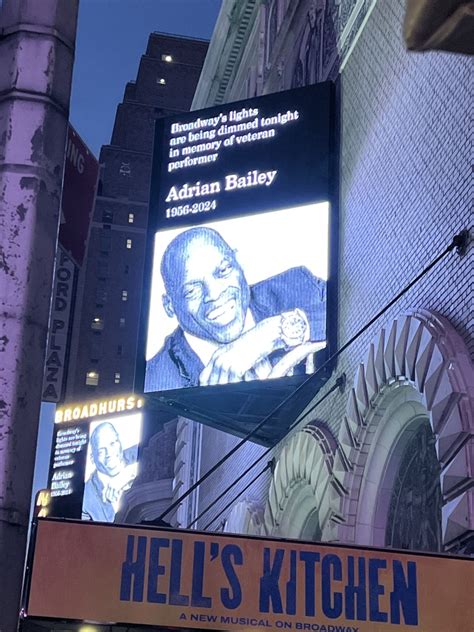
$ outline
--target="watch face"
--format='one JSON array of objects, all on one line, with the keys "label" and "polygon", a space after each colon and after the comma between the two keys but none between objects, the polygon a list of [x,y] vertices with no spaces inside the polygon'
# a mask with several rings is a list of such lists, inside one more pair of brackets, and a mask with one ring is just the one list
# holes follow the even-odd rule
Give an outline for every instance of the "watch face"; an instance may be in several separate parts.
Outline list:
[{"label": "watch face", "polygon": [[283,315],[281,326],[283,336],[287,345],[292,346],[303,342],[307,326],[305,320],[298,310],[294,311]]}]

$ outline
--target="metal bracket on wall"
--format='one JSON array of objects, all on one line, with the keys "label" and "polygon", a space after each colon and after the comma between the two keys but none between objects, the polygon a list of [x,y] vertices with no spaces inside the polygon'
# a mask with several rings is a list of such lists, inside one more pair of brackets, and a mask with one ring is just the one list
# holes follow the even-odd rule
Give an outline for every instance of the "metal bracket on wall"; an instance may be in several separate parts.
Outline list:
[{"label": "metal bracket on wall", "polygon": [[274,474],[276,466],[276,460],[274,456],[267,464],[267,467],[270,471],[272,475]]},{"label": "metal bracket on wall", "polygon": [[455,236],[454,241],[456,247],[456,251],[462,258],[467,252],[469,245],[474,242],[474,230],[465,229]]},{"label": "metal bracket on wall", "polygon": [[339,390],[340,394],[344,394],[347,383],[347,378],[346,373],[342,373],[338,378],[336,382],[336,383],[339,388]]},{"label": "metal bracket on wall", "polygon": [[22,518],[20,511],[10,508],[6,508],[0,507],[0,522],[3,522],[13,526],[28,527],[28,519],[24,517]]}]

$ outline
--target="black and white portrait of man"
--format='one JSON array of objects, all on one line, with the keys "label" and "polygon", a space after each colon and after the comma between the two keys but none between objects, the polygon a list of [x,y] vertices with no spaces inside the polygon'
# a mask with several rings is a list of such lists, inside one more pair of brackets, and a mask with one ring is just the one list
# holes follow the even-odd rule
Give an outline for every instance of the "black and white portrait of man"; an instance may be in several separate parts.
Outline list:
[{"label": "black and white portrait of man", "polygon": [[[305,207],[222,221],[209,225],[163,232],[156,237],[154,277],[159,275],[159,282],[153,284],[149,323],[148,346],[145,388],[147,392],[187,387],[234,383],[244,380],[264,379],[314,371],[308,359],[325,346],[326,336],[327,221],[327,205],[310,205]],[[318,260],[322,275],[315,274],[305,263]],[[312,230],[320,231],[309,240],[307,232]],[[244,263],[239,255],[243,249],[246,253]],[[163,334],[167,326],[169,334]]]},{"label": "black and white portrait of man", "polygon": [[141,424],[141,415],[127,415],[125,417],[92,423],[88,449],[88,463],[86,469],[85,483],[82,510],[82,520],[113,522],[120,505],[123,493],[130,488],[137,474],[138,443]]}]

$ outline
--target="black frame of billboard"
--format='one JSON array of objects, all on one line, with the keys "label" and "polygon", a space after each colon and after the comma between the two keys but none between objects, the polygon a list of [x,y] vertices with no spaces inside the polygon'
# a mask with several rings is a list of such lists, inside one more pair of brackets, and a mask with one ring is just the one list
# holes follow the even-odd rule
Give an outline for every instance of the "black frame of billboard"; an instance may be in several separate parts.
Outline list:
[{"label": "black frame of billboard", "polygon": [[[165,123],[189,117],[210,116],[231,108],[256,107],[265,100],[284,97],[289,98],[296,93],[306,92],[309,98],[316,99],[320,97],[328,100],[329,117],[328,196],[318,199],[317,194],[311,203],[327,200],[330,204],[329,221],[328,266],[326,323],[327,347],[317,354],[318,365],[323,364],[338,348],[338,269],[339,247],[339,188],[340,84],[338,80],[261,96],[156,120],[155,128],[146,247],[135,372],[134,391],[145,396],[149,410],[174,411],[175,413],[239,436],[244,436],[282,401],[287,399],[295,389],[303,384],[311,375],[297,376],[213,386],[199,386],[144,393],[146,363],[145,354],[151,294],[155,234],[164,229],[159,223],[159,188],[164,156],[163,144]],[[274,418],[266,430],[261,430],[252,440],[266,446],[273,444],[285,434],[288,427],[288,414],[295,418],[331,376],[335,366],[335,362],[326,366],[299,394],[297,407],[286,406],[281,410],[280,419]],[[261,404],[255,418],[246,423],[220,411],[218,401],[234,396],[238,399],[235,415],[246,395],[260,398]],[[255,214],[255,210],[248,213],[234,213],[234,217]],[[293,205],[310,203],[309,198]],[[261,209],[261,213],[277,209]],[[182,227],[193,225],[192,221]]]}]

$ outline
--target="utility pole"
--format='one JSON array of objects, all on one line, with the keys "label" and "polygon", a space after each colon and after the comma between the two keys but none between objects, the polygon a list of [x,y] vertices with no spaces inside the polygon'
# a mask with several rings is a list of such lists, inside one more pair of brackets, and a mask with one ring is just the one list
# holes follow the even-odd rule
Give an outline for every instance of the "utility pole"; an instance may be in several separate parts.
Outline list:
[{"label": "utility pole", "polygon": [[12,632],[17,629],[28,526],[49,311],[56,246],[78,8],[78,0],[2,0],[0,6],[0,404],[0,632]]}]

